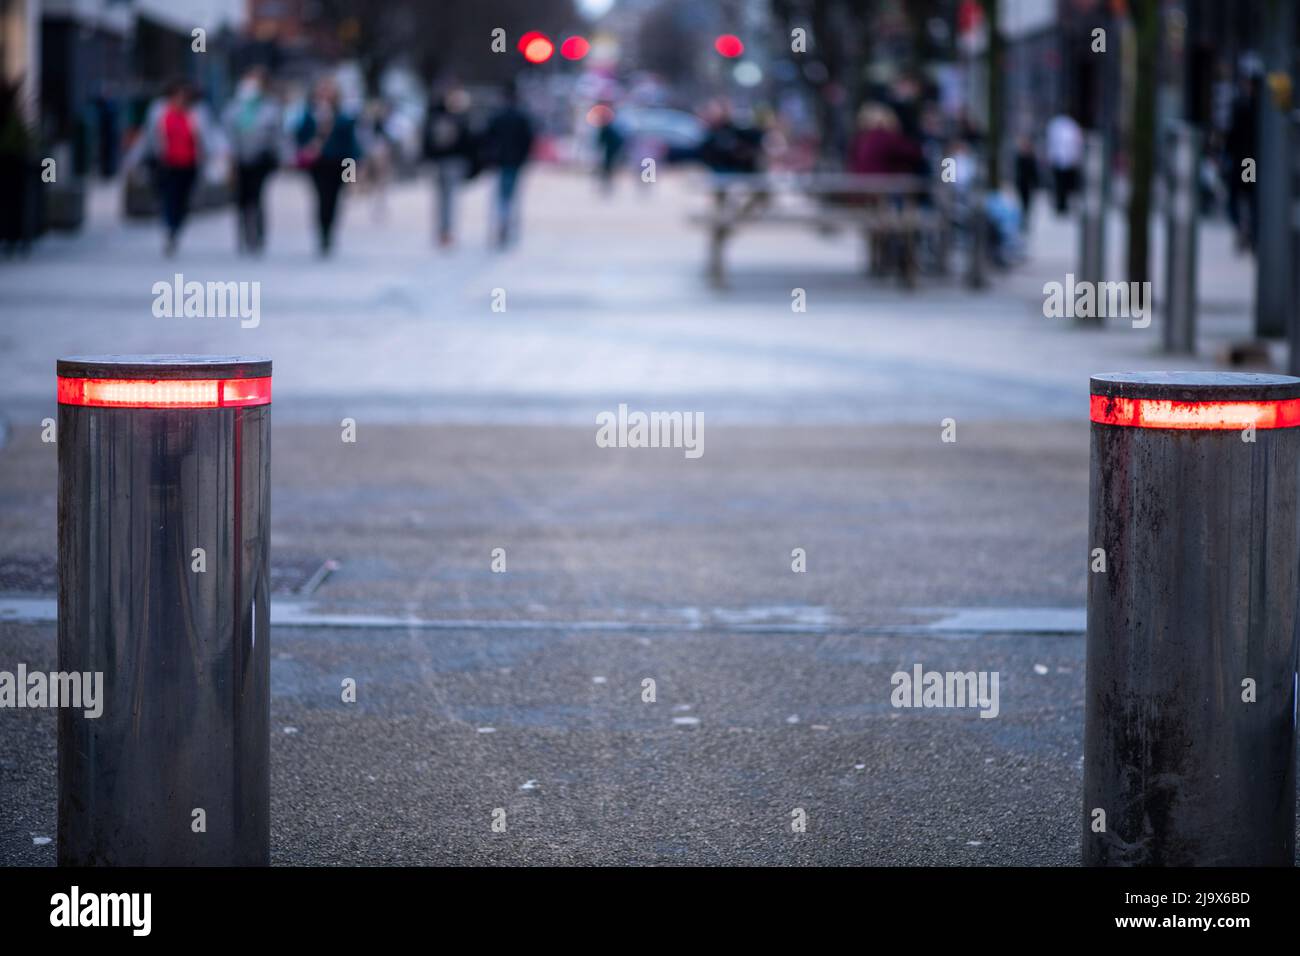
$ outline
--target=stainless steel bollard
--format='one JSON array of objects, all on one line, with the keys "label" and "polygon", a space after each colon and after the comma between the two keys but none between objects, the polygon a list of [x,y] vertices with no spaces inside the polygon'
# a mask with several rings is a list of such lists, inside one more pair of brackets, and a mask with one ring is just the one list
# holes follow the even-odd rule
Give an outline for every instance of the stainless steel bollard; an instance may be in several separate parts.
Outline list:
[{"label": "stainless steel bollard", "polygon": [[1088,588],[1086,709],[1082,859],[1086,865],[1293,865],[1295,849],[1297,612],[1300,545],[1300,379],[1276,375],[1198,372],[1095,375],[1091,381],[1090,570]]},{"label": "stainless steel bollard", "polygon": [[269,568],[270,360],[250,358],[191,356],[69,357],[58,362],[59,670],[103,673],[103,714],[96,719],[70,709],[59,710],[58,859],[64,865],[263,865],[269,863]]}]

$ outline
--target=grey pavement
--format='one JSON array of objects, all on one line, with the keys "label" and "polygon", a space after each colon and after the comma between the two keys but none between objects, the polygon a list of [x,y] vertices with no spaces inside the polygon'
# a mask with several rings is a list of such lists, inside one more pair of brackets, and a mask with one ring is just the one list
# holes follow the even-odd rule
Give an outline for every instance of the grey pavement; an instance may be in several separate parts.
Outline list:
[{"label": "grey pavement", "polygon": [[[273,181],[270,251],[259,261],[236,257],[229,214],[196,217],[176,259],[163,260],[157,226],[117,223],[115,192],[98,190],[89,229],[73,238],[46,240],[29,261],[0,267],[0,397],[11,420],[21,421],[51,407],[52,365],[58,355],[102,351],[261,353],[274,358],[277,413],[295,420],[336,420],[585,424],[615,401],[699,409],[716,422],[777,422],[1077,419],[1086,401],[1088,375],[1101,369],[1162,367],[1159,320],[1142,330],[1119,320],[1100,332],[1075,330],[1068,319],[1044,319],[1042,286],[1074,269],[1075,225],[1039,210],[1030,264],[999,280],[988,294],[973,295],[956,279],[928,282],[916,293],[861,278],[861,248],[852,236],[766,230],[741,233],[731,250],[732,288],[717,293],[703,281],[704,238],[686,219],[705,199],[695,178],[667,174],[654,184],[626,181],[608,202],[577,173],[541,171],[525,182],[524,241],[505,255],[486,249],[487,183],[476,182],[463,199],[461,242],[449,255],[432,248],[430,190],[422,180],[395,188],[380,222],[368,196],[347,195],[339,252],[325,268],[312,253],[307,185],[289,173]],[[1211,365],[1226,343],[1248,335],[1251,290],[1249,261],[1233,255],[1228,230],[1217,224],[1202,236],[1203,355],[1182,365]],[[188,281],[260,281],[261,322],[253,329],[228,318],[153,318],[151,289],[180,272]],[[1116,218],[1109,247],[1117,272],[1123,251]],[[791,292],[806,292],[807,313],[791,312]],[[504,290],[505,312],[492,312],[493,292]]]},{"label": "grey pavement", "polygon": [[[1104,369],[1161,367],[1158,326],[1085,332],[1042,316],[1042,284],[1070,270],[1073,226],[1041,218],[1031,260],[977,296],[948,279],[911,293],[860,276],[859,250],[851,238],[756,233],[735,243],[732,289],[714,293],[702,281],[703,240],[684,221],[697,195],[685,176],[623,187],[609,203],[576,174],[542,171],[527,184],[526,238],[504,256],[485,249],[485,184],[466,196],[462,244],[446,256],[430,247],[427,188],[399,186],[381,223],[362,196],[349,196],[348,231],[328,269],[311,256],[303,185],[286,176],[275,186],[271,252],[255,264],[234,257],[228,216],[198,219],[177,260],[162,263],[154,229],[115,224],[106,191],[85,234],[43,243],[29,261],[0,266],[0,415],[8,425],[0,452],[0,666],[53,667],[54,446],[39,441],[58,354],[99,351],[240,351],[275,359],[273,486],[273,861],[286,864],[393,863],[1077,864],[1079,854],[1087,469],[1086,375]],[[0,710],[0,861],[49,865],[54,849],[54,715]],[[1249,332],[1249,269],[1215,227],[1203,236],[1205,332],[1200,366]],[[225,319],[153,319],[150,288],[176,271],[201,280],[262,279],[262,323],[254,330]],[[1000,715],[891,708],[891,673],[923,668],[1001,673]],[[597,448],[594,415],[617,406],[704,412],[705,451]],[[338,565],[310,594],[302,585],[327,560]],[[357,419],[357,443],[340,442],[342,416]],[[357,704],[339,701],[343,678],[358,680]],[[808,291],[808,312],[790,312],[793,287]],[[940,442],[941,418],[957,420],[957,442]],[[791,572],[792,548],[806,550],[807,573]],[[790,832],[794,808],[807,811],[807,833]],[[491,572],[490,553],[505,548],[507,572]],[[493,809],[506,809],[508,831],[492,833]],[[490,310],[495,288],[506,290],[506,312]],[[656,681],[656,702],[642,701],[644,679]]]}]

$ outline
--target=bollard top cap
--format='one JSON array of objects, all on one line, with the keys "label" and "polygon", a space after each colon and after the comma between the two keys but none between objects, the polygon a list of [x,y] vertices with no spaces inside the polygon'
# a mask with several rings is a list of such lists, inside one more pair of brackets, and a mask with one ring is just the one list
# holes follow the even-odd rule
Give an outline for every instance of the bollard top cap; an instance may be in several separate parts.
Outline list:
[{"label": "bollard top cap", "polygon": [[169,354],[165,355],[130,354],[124,355],[70,356],[57,360],[56,371],[59,378],[76,378],[158,381],[265,378],[272,375],[272,363],[269,358],[253,356]]},{"label": "bollard top cap", "polygon": [[1267,402],[1300,399],[1300,378],[1277,374],[1210,371],[1102,372],[1091,377],[1091,395],[1101,397],[1188,403],[1227,402]]}]

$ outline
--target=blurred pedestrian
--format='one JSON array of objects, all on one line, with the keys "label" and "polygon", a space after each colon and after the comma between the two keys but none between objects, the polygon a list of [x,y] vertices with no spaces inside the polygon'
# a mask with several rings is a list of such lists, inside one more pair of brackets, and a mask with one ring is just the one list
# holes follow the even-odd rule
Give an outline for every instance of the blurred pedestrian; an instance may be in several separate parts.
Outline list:
[{"label": "blurred pedestrian", "polygon": [[1021,134],[1017,141],[1014,165],[1014,178],[1021,209],[1021,227],[1025,232],[1028,228],[1030,212],[1034,196],[1039,184],[1039,168],[1038,157],[1030,137]]},{"label": "blurred pedestrian", "polygon": [[264,67],[255,66],[245,73],[223,117],[224,125],[233,156],[237,221],[237,248],[240,252],[259,253],[264,249],[266,228],[263,198],[265,183],[279,165],[282,146],[281,139],[282,120],[280,105],[267,89],[268,76]]},{"label": "blurred pedestrian", "polygon": [[598,176],[602,192],[609,195],[612,191],[615,172],[623,154],[626,143],[626,137],[618,122],[617,117],[609,103],[601,103],[594,112],[599,118],[596,136],[596,145],[599,152]]},{"label": "blurred pedestrian", "polygon": [[724,100],[715,100],[706,106],[704,112],[706,135],[699,148],[699,158],[712,172],[746,174],[758,172],[762,156],[762,132],[749,127],[744,127],[736,122],[729,103]]},{"label": "blurred pedestrian", "polygon": [[343,109],[339,89],[334,79],[326,77],[316,83],[311,99],[297,127],[296,140],[298,146],[297,165],[309,173],[317,195],[317,216],[319,253],[326,257],[332,250],[334,226],[349,159],[353,176],[362,157],[354,117]]},{"label": "blurred pedestrian", "polygon": [[897,117],[889,107],[879,103],[866,103],[860,110],[858,116],[858,130],[851,143],[847,166],[848,172],[856,174],[914,174],[919,172],[923,161],[920,144],[903,133]]},{"label": "blurred pedestrian", "polygon": [[478,172],[478,151],[468,120],[470,96],[463,88],[455,87],[432,98],[426,116],[423,137],[423,155],[433,164],[436,212],[436,240],[441,247],[450,247],[454,242],[455,208],[457,194],[461,185]]},{"label": "blurred pedestrian", "polygon": [[1061,112],[1049,121],[1046,132],[1048,162],[1051,168],[1055,209],[1058,215],[1065,215],[1068,211],[1073,194],[1078,190],[1084,143],[1082,131],[1077,121],[1066,112]]},{"label": "blurred pedestrian", "polygon": [[171,256],[176,252],[181,232],[190,210],[190,202],[200,169],[203,152],[206,146],[205,124],[197,109],[195,91],[187,80],[177,79],[167,83],[163,98],[152,104],[146,118],[146,150],[155,167],[155,180],[165,232],[164,254]]},{"label": "blurred pedestrian", "polygon": [[24,113],[24,102],[21,84],[0,78],[0,254],[26,253],[37,233],[39,190],[38,141],[36,132]]},{"label": "blurred pedestrian", "polygon": [[388,189],[393,177],[398,147],[390,127],[393,111],[385,100],[373,100],[366,108],[361,126],[361,136],[366,156],[362,185],[372,196],[372,208],[375,221],[381,222],[386,219]]},{"label": "blurred pedestrian", "polygon": [[1223,171],[1228,193],[1228,212],[1236,233],[1238,251],[1254,250],[1257,231],[1258,214],[1257,197],[1254,183],[1245,181],[1243,164],[1248,160],[1254,160],[1258,154],[1258,81],[1254,75],[1244,77],[1233,105],[1229,125],[1225,135],[1224,154],[1227,168]]},{"label": "blurred pedestrian", "polygon": [[517,195],[520,176],[530,154],[535,136],[534,121],[519,104],[516,90],[513,84],[507,84],[504,90],[503,104],[490,120],[485,134],[485,147],[492,161],[499,169],[494,231],[498,247],[504,248],[515,239],[517,232]]},{"label": "blurred pedestrian", "polygon": [[952,161],[952,182],[958,194],[964,199],[968,198],[975,184],[979,168],[979,162],[972,141],[959,136],[951,140],[946,149]]},{"label": "blurred pedestrian", "polygon": [[895,77],[890,86],[887,98],[888,105],[898,119],[899,128],[909,139],[920,140],[922,133],[921,125],[923,108],[922,97],[923,91],[921,82],[915,75],[905,72]]}]

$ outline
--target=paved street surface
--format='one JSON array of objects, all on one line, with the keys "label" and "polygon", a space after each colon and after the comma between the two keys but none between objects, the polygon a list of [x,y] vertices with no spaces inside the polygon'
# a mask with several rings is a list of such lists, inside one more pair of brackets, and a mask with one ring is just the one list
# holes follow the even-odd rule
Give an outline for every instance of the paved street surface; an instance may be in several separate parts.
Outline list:
[{"label": "paved street surface", "polygon": [[[1040,217],[1030,261],[975,295],[953,280],[929,280],[913,293],[864,277],[853,238],[758,232],[733,243],[731,289],[712,292],[702,280],[703,240],[685,221],[698,196],[688,177],[624,185],[610,202],[577,174],[542,172],[527,183],[526,236],[503,255],[486,250],[486,183],[466,195],[462,243],[448,255],[431,247],[427,187],[396,188],[380,223],[366,197],[351,195],[338,255],[325,266],[312,255],[305,184],[283,175],[274,187],[271,250],[260,262],[236,259],[228,215],[198,218],[175,260],[162,261],[154,229],[115,223],[113,194],[97,193],[91,226],[75,238],[46,240],[26,262],[0,264],[0,669],[54,667],[55,450],[40,441],[40,419],[53,413],[53,360],[68,352],[193,351],[263,353],[275,360],[273,491],[273,861],[286,864],[362,863],[1075,864],[1079,856],[1087,469],[1086,377],[1095,370],[1160,368],[1159,326],[1083,331],[1042,315],[1042,286],[1072,270],[1074,226]],[[56,721],[52,711],[0,710],[0,862],[54,863]],[[1200,367],[1249,334],[1250,270],[1218,226],[1203,231],[1203,347]],[[261,280],[261,324],[244,330],[235,319],[153,318],[151,285],[178,272],[201,281]],[[923,668],[1000,673],[999,714],[893,708],[890,675]],[[595,415],[618,407],[704,413],[704,452],[596,447]],[[340,418],[357,420],[357,443],[340,441]],[[341,703],[340,682],[357,680],[358,703]],[[806,290],[808,312],[791,312],[792,289]],[[941,419],[956,420],[957,442],[941,442]],[[807,832],[790,832],[794,809],[807,812]],[[490,570],[493,548],[505,549],[506,573]],[[807,573],[791,572],[794,548],[807,553]],[[507,832],[492,832],[493,809],[506,810]],[[506,312],[492,311],[493,289],[505,290]]]}]

